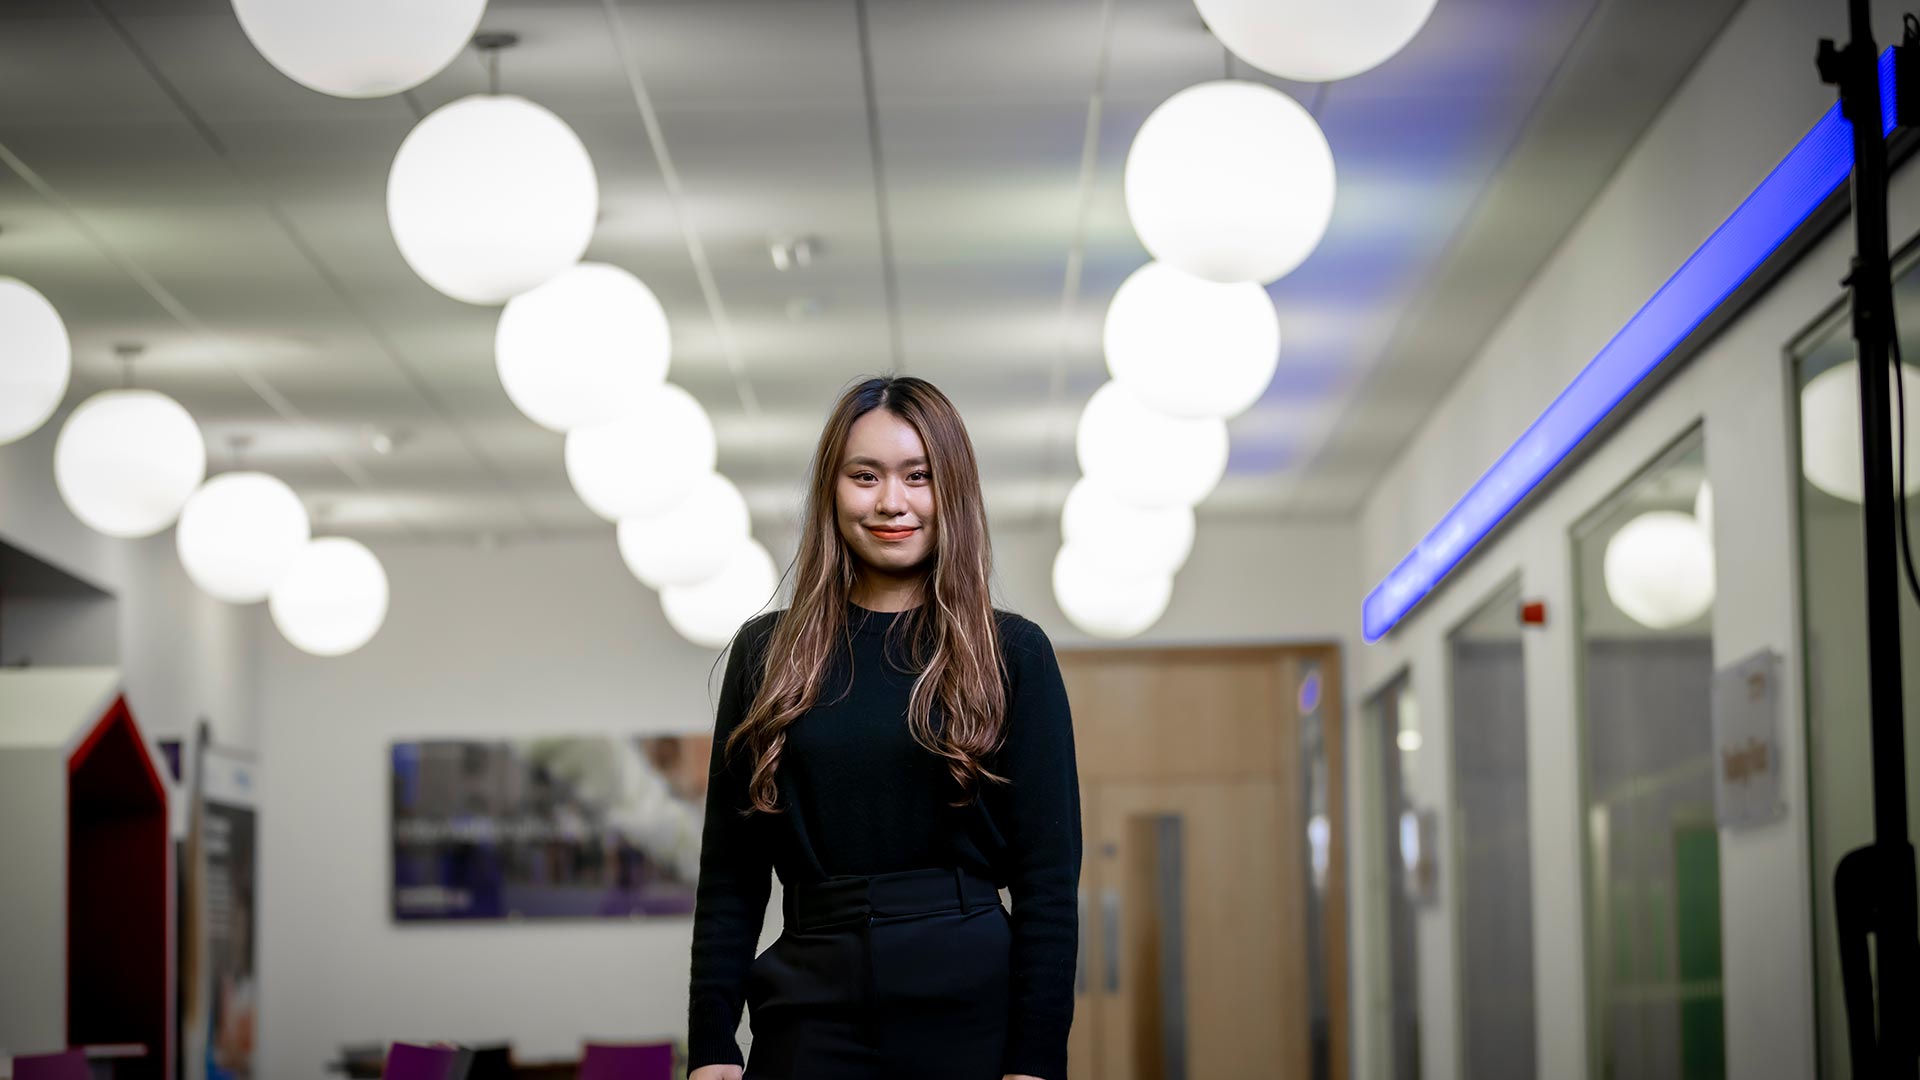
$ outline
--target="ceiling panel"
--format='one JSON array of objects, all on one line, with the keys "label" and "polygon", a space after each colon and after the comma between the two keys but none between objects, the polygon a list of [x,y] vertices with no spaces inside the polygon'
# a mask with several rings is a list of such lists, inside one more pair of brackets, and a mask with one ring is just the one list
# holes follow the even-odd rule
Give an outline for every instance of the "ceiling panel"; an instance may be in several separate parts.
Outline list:
[{"label": "ceiling panel", "polygon": [[[550,106],[578,131],[596,164],[603,205],[589,257],[632,269],[659,295],[674,326],[673,377],[714,416],[722,461],[764,524],[790,520],[823,414],[853,378],[894,368],[934,380],[968,417],[995,521],[1052,517],[1077,473],[1072,444],[1077,413],[1105,377],[1099,329],[1114,289],[1148,257],[1126,222],[1120,179],[1133,131],[1167,94],[1222,74],[1261,78],[1315,109],[1335,151],[1340,183],[1334,223],[1320,251],[1271,289],[1285,337],[1279,373],[1261,401],[1232,423],[1230,473],[1201,516],[1347,514],[1441,392],[1734,5],[1711,0],[1669,18],[1648,0],[1445,0],[1412,46],[1381,68],[1323,89],[1266,78],[1228,61],[1187,0],[1113,0],[1103,49],[1102,0],[872,0],[864,36],[854,0],[494,0],[482,25],[522,36],[499,61],[501,87]],[[487,86],[486,66],[470,52],[410,95],[339,101],[292,84],[251,49],[226,0],[17,0],[0,11],[0,271],[32,281],[60,307],[74,335],[79,373],[71,400],[125,379],[115,345],[144,344],[133,380],[175,394],[203,423],[221,465],[234,435],[252,438],[244,460],[284,474],[335,529],[478,542],[604,528],[567,489],[559,438],[518,415],[500,388],[491,353],[497,310],[446,299],[411,274],[388,233],[383,195],[393,152],[421,115]],[[682,189],[674,198],[637,103],[633,77],[654,108]],[[782,272],[771,264],[769,242],[802,235],[817,242],[813,264]],[[1102,86],[1091,183],[1083,189],[1080,165],[1096,86]]]}]

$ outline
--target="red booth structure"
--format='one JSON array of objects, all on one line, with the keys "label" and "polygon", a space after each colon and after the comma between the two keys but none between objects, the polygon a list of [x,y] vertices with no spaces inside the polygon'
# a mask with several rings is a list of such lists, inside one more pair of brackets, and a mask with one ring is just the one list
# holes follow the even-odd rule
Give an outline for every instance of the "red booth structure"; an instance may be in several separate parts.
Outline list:
[{"label": "red booth structure", "polygon": [[160,764],[128,709],[116,668],[42,668],[0,670],[0,913],[0,1050],[21,1056],[83,1045],[115,1060],[114,1077],[172,1080],[174,875],[166,786]]}]

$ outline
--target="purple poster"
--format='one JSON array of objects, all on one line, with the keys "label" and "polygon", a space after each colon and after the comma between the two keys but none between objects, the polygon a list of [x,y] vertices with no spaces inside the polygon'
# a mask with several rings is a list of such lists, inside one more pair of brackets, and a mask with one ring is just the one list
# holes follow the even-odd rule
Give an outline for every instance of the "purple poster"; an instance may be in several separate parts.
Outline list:
[{"label": "purple poster", "polygon": [[683,735],[554,737],[506,741],[427,741],[394,743],[391,752],[393,909],[396,920],[673,916],[692,913],[711,740],[709,732]]}]

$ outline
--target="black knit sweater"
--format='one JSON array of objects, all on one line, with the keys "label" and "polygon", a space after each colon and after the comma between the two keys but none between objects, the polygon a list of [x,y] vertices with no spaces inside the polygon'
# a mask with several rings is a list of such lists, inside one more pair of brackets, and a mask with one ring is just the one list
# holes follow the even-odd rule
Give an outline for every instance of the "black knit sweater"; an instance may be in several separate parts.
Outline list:
[{"label": "black knit sweater", "polygon": [[752,768],[744,745],[727,758],[725,738],[743,720],[760,680],[761,665],[777,611],[745,625],[731,650],[717,711],[694,925],[689,1003],[689,1071],[711,1063],[744,1063],[735,1038],[743,1002],[743,984],[763,923],[772,869],[786,888],[836,875],[867,875],[954,864],[1004,886],[1012,896],[1012,1002],[1003,1072],[1064,1080],[1077,954],[1077,888],[1081,859],[1081,826],[1076,763],[1068,702],[1050,641],[1039,627],[1020,616],[997,612],[1008,694],[1006,741],[987,767],[1012,783],[982,785],[982,797],[964,810],[948,807],[959,792],[942,761],[913,741],[905,716],[915,674],[907,669],[905,643],[887,632],[899,616],[848,605],[848,639],[836,652],[818,703],[789,729],[778,776],[781,807],[797,806],[806,836],[797,835],[793,813],[742,815]]}]

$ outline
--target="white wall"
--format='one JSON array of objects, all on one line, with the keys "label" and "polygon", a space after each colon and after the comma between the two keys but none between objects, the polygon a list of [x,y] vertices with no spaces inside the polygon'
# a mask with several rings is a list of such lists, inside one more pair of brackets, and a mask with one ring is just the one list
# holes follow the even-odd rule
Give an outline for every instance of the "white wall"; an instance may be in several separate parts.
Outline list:
[{"label": "white wall", "polygon": [[[1129,644],[1154,645],[1247,641],[1337,641],[1351,649],[1359,645],[1359,570],[1354,527],[1347,522],[1293,523],[1211,520],[1202,515],[1191,560],[1177,577],[1169,610],[1153,628]],[[1085,636],[1072,627],[1054,604],[1050,579],[1052,560],[1060,542],[1057,529],[996,530],[995,555],[1003,595],[1013,608],[1041,623],[1058,646],[1112,647],[1113,643]]]},{"label": "white wall", "polygon": [[[708,678],[716,654],[684,642],[667,627],[655,598],[621,568],[610,531],[602,538],[480,549],[429,545],[375,544],[394,586],[389,621],[367,648],[333,661],[304,656],[285,644],[264,617],[254,618],[262,789],[260,956],[262,1072],[278,1078],[316,1077],[341,1043],[392,1038],[510,1039],[530,1056],[566,1055],[585,1037],[684,1036],[691,920],[398,926],[388,913],[388,744],[395,739],[699,729],[713,723]],[[1357,631],[1355,544],[1348,527],[1203,523],[1194,556],[1180,577],[1173,607],[1145,641],[1350,640]],[[1052,608],[1048,577],[1057,531],[996,530],[1001,603],[1038,620],[1064,649],[1084,641]],[[762,535],[783,564],[792,540]],[[762,940],[779,932],[777,889]]]},{"label": "white wall", "polygon": [[[1588,1076],[1575,622],[1569,527],[1689,427],[1704,421],[1708,471],[1716,493],[1719,593],[1712,620],[1716,666],[1768,647],[1786,656],[1780,763],[1789,815],[1783,823],[1721,836],[1727,1072],[1740,1077],[1802,1077],[1814,1074],[1806,771],[1794,565],[1795,529],[1787,419],[1794,402],[1782,353],[1787,341],[1837,297],[1852,239],[1844,229],[1828,239],[1519,522],[1508,529],[1388,638],[1361,652],[1359,681],[1371,689],[1410,664],[1426,737],[1419,766],[1423,786],[1451,805],[1446,634],[1516,571],[1528,598],[1547,601],[1550,624],[1526,637],[1539,1076]],[[1381,484],[1370,494],[1360,519],[1364,585],[1371,586],[1393,567],[1833,102],[1812,71],[1818,37],[1846,38],[1843,5],[1791,0],[1749,0]],[[1447,881],[1440,909],[1422,914],[1420,947],[1424,1076],[1448,1080],[1460,1074],[1452,881]],[[1359,1076],[1375,1075],[1380,1024],[1378,976],[1361,965],[1356,990]],[[1894,184],[1895,242],[1920,226],[1920,183],[1909,169]],[[1896,40],[1897,11],[1881,4],[1881,43]]]},{"label": "white wall", "polygon": [[643,1037],[682,1028],[690,922],[684,919],[618,924],[597,922],[397,926],[389,913],[389,743],[396,739],[693,730],[712,723],[707,677],[714,655],[672,635],[647,591],[626,576],[609,535],[602,541],[506,547],[491,551],[443,546],[374,545],[392,584],[388,621],[370,645],[345,657],[319,660],[291,648],[265,618],[256,618],[259,714],[261,718],[260,1069],[271,1077],[316,1077],[341,1043],[390,1039],[512,1039],[522,1052],[543,1056],[576,1052],[581,1036]]}]

